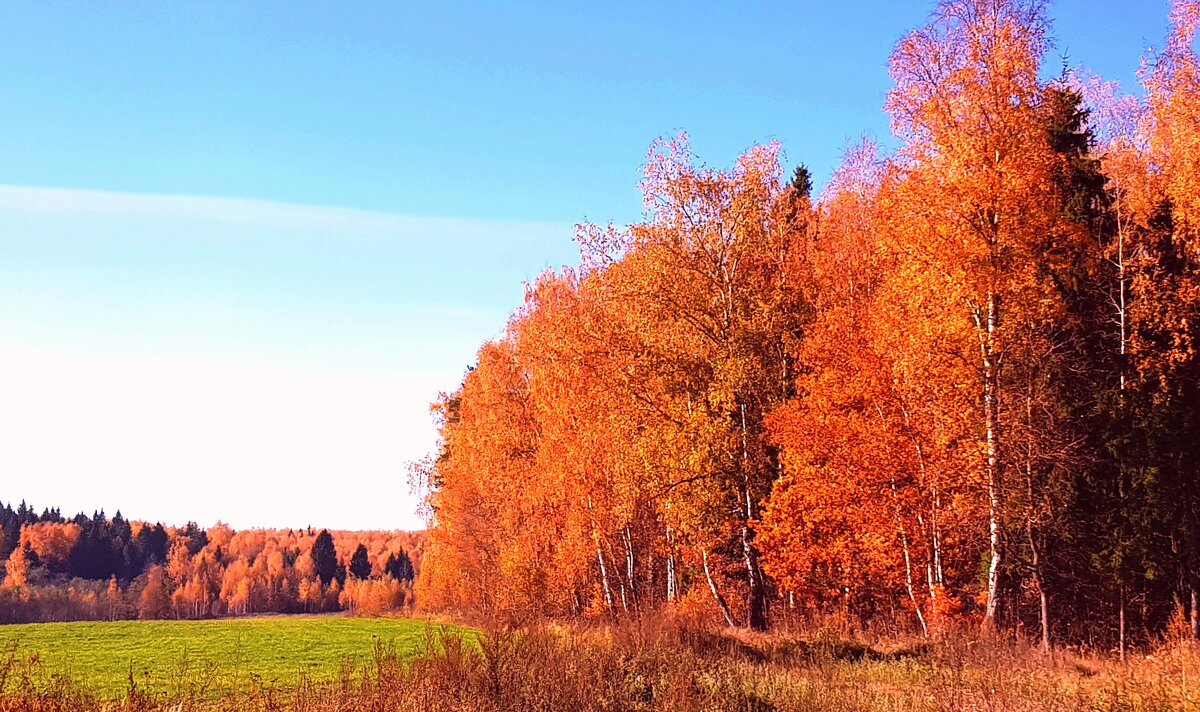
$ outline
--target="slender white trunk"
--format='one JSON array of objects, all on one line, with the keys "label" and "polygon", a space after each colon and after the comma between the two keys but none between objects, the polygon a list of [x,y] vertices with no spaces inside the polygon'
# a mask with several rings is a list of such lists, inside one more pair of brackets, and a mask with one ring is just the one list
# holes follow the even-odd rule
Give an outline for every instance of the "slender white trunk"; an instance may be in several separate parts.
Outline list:
[{"label": "slender white trunk", "polygon": [[890,485],[897,525],[900,534],[905,571],[906,590],[913,607],[924,638],[928,638],[928,630],[924,614],[915,594],[911,558],[909,547],[906,527],[904,523],[900,506],[894,476],[890,481]]},{"label": "slender white trunk", "polygon": [[1119,332],[1119,352],[1120,356],[1119,371],[1119,378],[1120,390],[1123,394],[1126,386],[1125,361],[1127,353],[1127,310],[1126,306],[1127,290],[1126,270],[1124,248],[1124,222],[1121,209],[1123,201],[1119,196],[1116,204],[1117,216],[1117,257],[1116,264],[1118,275],[1118,294],[1117,305]]},{"label": "slender white trunk", "polygon": [[944,573],[942,564],[941,547],[940,527],[938,514],[941,506],[940,497],[940,491],[935,484],[932,492],[934,493],[931,515],[933,520],[932,524],[933,540],[933,566],[936,583],[940,586],[944,586]]},{"label": "slender white trunk", "polygon": [[602,587],[606,608],[611,611],[613,607],[613,599],[605,560],[599,538],[597,538],[596,545],[596,550],[601,576]]},{"label": "slender white trunk", "polygon": [[675,557],[676,555],[674,544],[669,525],[666,528],[666,540],[668,547],[668,553],[666,559],[666,572],[667,576],[666,589],[666,597],[668,602],[674,602],[677,597],[677,581]]},{"label": "slender white trunk", "polygon": [[1000,573],[1002,565],[1003,545],[1001,524],[1002,506],[1001,476],[999,456],[1000,442],[998,407],[998,379],[995,346],[995,336],[998,314],[998,297],[993,291],[987,293],[986,316],[981,316],[977,310],[974,316],[979,334],[983,383],[983,410],[985,433],[985,475],[988,501],[989,563],[987,581],[987,600],[982,628],[988,632],[995,632],[1000,604]]},{"label": "slender white trunk", "polygon": [[748,590],[747,594],[748,620],[749,627],[754,630],[767,630],[765,604],[765,588],[757,551],[751,541],[752,535],[750,524],[755,515],[749,480],[750,458],[748,448],[748,432],[744,402],[740,407],[742,451],[743,518],[741,530],[741,538],[744,562],[746,567]]},{"label": "slender white trunk", "polygon": [[[921,605],[917,600],[913,578],[912,562],[906,526],[899,498],[894,474],[889,481],[895,521],[899,532],[905,569],[905,581],[907,594],[913,607],[924,638],[928,638],[928,629]],[[919,444],[916,444],[921,481],[924,482],[923,467],[923,461]],[[876,402],[876,411],[883,426],[887,427],[887,421],[880,405]],[[904,415],[906,425],[908,422],[908,415],[905,410]]]},{"label": "slender white trunk", "polygon": [[595,521],[590,514],[593,509],[593,503],[589,494],[586,505],[591,519],[591,526],[596,547],[596,554],[600,572],[602,588],[606,610],[610,612],[613,610],[613,601],[612,590],[608,574],[608,569],[603,552],[602,539]]},{"label": "slender white trunk", "polygon": [[[1118,290],[1116,307],[1119,330],[1119,340],[1118,349],[1120,358],[1118,363],[1120,400],[1119,405],[1123,409],[1125,405],[1126,375],[1126,362],[1128,343],[1127,320],[1127,283],[1124,245],[1125,237],[1125,222],[1122,209],[1124,198],[1118,185],[1118,196],[1116,201],[1117,251],[1116,261]],[[1124,663],[1126,655],[1125,585],[1124,572],[1120,569],[1117,573],[1119,581],[1118,625],[1119,629],[1119,659]],[[1124,508],[1125,490],[1124,483],[1125,473],[1123,464],[1118,469],[1119,498]]]},{"label": "slender white trunk", "polygon": [[625,550],[626,568],[626,582],[629,589],[629,593],[633,608],[636,610],[638,607],[635,572],[635,561],[631,530],[627,523],[622,531],[622,538]]},{"label": "slender white trunk", "polygon": [[728,605],[724,598],[719,591],[709,569],[708,562],[707,551],[702,549],[702,562],[703,568],[710,591],[726,623],[730,627],[736,627],[735,623]]},{"label": "slender white trunk", "polygon": [[1119,657],[1122,663],[1126,661],[1126,629],[1125,610],[1126,606],[1125,595],[1125,587],[1123,581],[1119,588]]}]

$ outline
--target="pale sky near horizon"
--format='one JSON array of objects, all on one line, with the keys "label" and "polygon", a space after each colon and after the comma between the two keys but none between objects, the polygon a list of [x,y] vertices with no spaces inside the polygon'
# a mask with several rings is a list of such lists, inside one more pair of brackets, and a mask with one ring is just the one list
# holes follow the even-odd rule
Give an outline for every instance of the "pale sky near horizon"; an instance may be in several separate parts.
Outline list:
[{"label": "pale sky near horizon", "polygon": [[[638,171],[653,137],[686,129],[701,160],[724,166],[753,143],[779,139],[790,164],[808,162],[820,186],[834,169],[842,146],[867,132],[887,141],[887,57],[902,32],[923,22],[933,3],[872,0],[856,3],[609,4],[605,3],[406,3],[322,4],[9,2],[0,11],[0,501],[62,508],[65,514],[98,509],[169,523],[226,521],[236,527],[413,528],[419,526],[404,467],[436,443],[427,406],[439,391],[455,389],[480,343],[500,334],[528,279],[576,260],[572,225],[584,219],[625,223],[639,216]],[[1140,55],[1164,36],[1168,4],[1159,0],[1060,1],[1051,6],[1056,47],[1046,59],[1046,72],[1056,73],[1062,53],[1133,90]]]}]

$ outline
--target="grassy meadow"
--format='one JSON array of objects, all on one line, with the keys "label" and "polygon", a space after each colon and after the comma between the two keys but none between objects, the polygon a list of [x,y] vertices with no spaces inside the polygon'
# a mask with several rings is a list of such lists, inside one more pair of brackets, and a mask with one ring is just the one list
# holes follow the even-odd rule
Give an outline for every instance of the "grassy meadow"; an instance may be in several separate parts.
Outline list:
[{"label": "grassy meadow", "polygon": [[346,664],[365,665],[374,658],[376,643],[393,646],[401,659],[424,651],[439,627],[420,620],[404,618],[360,618],[330,615],[216,619],[50,623],[0,626],[0,650],[15,652],[15,659],[27,661],[35,653],[40,676],[64,675],[102,699],[126,695],[130,687],[130,674],[137,688],[154,694],[216,696],[253,686],[287,689],[295,686],[302,676],[315,683],[334,679]]}]

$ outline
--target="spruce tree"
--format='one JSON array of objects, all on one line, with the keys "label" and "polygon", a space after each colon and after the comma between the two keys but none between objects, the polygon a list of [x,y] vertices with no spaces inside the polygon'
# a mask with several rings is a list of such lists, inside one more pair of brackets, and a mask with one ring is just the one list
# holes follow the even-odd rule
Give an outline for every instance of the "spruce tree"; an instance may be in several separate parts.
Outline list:
[{"label": "spruce tree", "polygon": [[414,577],[414,572],[410,557],[405,551],[401,550],[398,554],[390,554],[385,566],[385,573],[391,576],[398,581],[412,581]]},{"label": "spruce tree", "polygon": [[361,542],[353,553],[349,567],[349,571],[355,578],[363,580],[370,578],[372,572],[372,568],[366,547]]},{"label": "spruce tree", "polygon": [[315,570],[322,584],[327,586],[337,573],[338,563],[332,535],[324,528],[317,536],[310,551]]}]

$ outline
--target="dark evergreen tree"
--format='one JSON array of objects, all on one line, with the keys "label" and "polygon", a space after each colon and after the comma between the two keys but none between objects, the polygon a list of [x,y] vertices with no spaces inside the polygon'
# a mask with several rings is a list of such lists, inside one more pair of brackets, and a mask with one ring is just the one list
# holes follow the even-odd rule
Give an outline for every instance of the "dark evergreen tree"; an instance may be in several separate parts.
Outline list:
[{"label": "dark evergreen tree", "polygon": [[338,561],[332,535],[324,528],[317,536],[310,551],[310,555],[313,561],[314,569],[323,585],[328,585],[334,578],[337,573]]},{"label": "dark evergreen tree", "polygon": [[369,579],[372,573],[372,568],[366,547],[360,543],[353,553],[349,567],[349,573],[359,579]]},{"label": "dark evergreen tree", "polygon": [[80,527],[80,533],[68,558],[66,573],[76,577],[97,580],[105,580],[122,573],[123,558],[121,552],[124,544],[118,545],[113,536],[112,524],[102,510],[95,513],[90,519],[81,513],[75,520]]},{"label": "dark evergreen tree", "polygon": [[40,558],[36,552],[27,544],[25,545],[23,553],[30,569],[38,567],[42,565]]},{"label": "dark evergreen tree", "polygon": [[[1066,227],[1084,238],[1050,233],[1041,249],[1042,266],[1065,300],[1066,318],[1051,326],[1061,367],[1054,375],[1057,402],[1051,415],[1064,432],[1065,469],[1055,474],[1048,515],[1036,533],[1056,621],[1123,620],[1117,628],[1089,629],[1089,634],[1122,645],[1131,623],[1143,630],[1160,625],[1166,613],[1149,602],[1169,600],[1171,593],[1151,590],[1161,587],[1151,555],[1159,527],[1150,512],[1162,510],[1153,491],[1156,466],[1146,458],[1149,452],[1139,395],[1123,354],[1128,332],[1123,332],[1117,308],[1126,304],[1116,250],[1117,228],[1107,177],[1093,152],[1094,138],[1089,128],[1088,113],[1078,92],[1062,84],[1052,84],[1043,95],[1043,108],[1050,145],[1060,157],[1053,174]],[[1126,621],[1129,601],[1135,597],[1148,605],[1139,606],[1138,621]],[[1029,558],[1018,553],[1017,561],[1028,567]]]},{"label": "dark evergreen tree", "polygon": [[161,523],[156,523],[154,527],[146,526],[142,527],[137,536],[143,557],[145,566],[165,563],[167,559],[169,536]]},{"label": "dark evergreen tree", "polygon": [[1013,419],[1026,431],[1013,438],[1020,487],[1014,487],[1011,506],[1020,514],[1010,533],[1009,581],[1027,600],[1014,599],[1014,619],[1030,630],[1041,631],[1041,615],[1047,616],[1047,645],[1064,619],[1073,618],[1073,598],[1062,594],[1082,587],[1100,596],[1091,557],[1095,545],[1078,534],[1091,532],[1090,504],[1078,500],[1094,488],[1080,486],[1105,460],[1089,419],[1116,372],[1108,338],[1110,316],[1104,299],[1109,277],[1101,243],[1110,225],[1107,218],[1106,178],[1092,152],[1094,143],[1080,94],[1065,84],[1051,84],[1042,94],[1041,113],[1048,141],[1057,158],[1051,170],[1061,219],[1045,232],[1034,251],[1038,274],[1061,300],[1061,315],[1054,321],[1026,327],[1036,348],[1023,352],[1009,373],[1021,374],[1022,381],[1011,386],[1012,407],[1025,413]]},{"label": "dark evergreen tree", "polygon": [[146,567],[146,558],[141,538],[133,537],[123,545],[121,552],[121,571],[118,576],[122,581],[127,583],[142,573]]},{"label": "dark evergreen tree", "polygon": [[401,550],[398,554],[390,554],[385,566],[385,573],[398,581],[407,581],[411,582],[414,578],[414,572],[410,557],[406,551]]},{"label": "dark evergreen tree", "polygon": [[5,561],[16,548],[19,541],[20,525],[19,521],[15,512],[9,507],[0,521],[0,527],[2,527],[2,531],[0,531],[0,561]]},{"label": "dark evergreen tree", "polygon": [[119,539],[122,545],[132,538],[132,528],[128,521],[124,519],[119,510],[112,519],[110,525],[111,534],[115,539]]},{"label": "dark evergreen tree", "polygon": [[207,532],[201,528],[194,522],[188,522],[186,526],[179,535],[188,539],[187,548],[189,555],[193,556],[206,546],[208,542]]},{"label": "dark evergreen tree", "polygon": [[811,198],[812,186],[812,180],[811,173],[805,164],[802,163],[796,166],[790,186],[796,195],[807,198]]}]

